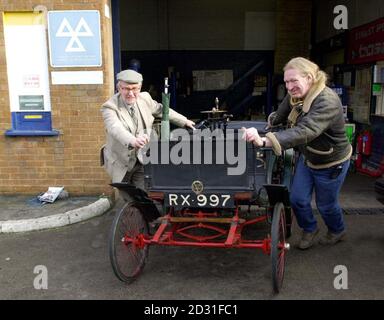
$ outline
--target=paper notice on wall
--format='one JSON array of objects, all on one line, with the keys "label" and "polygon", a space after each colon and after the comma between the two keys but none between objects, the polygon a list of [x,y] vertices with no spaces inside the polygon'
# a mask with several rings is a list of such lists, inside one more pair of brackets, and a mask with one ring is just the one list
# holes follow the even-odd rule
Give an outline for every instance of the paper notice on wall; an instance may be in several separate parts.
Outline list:
[{"label": "paper notice on wall", "polygon": [[352,83],[352,73],[350,72],[344,72],[343,75],[343,85],[347,87],[350,87]]},{"label": "paper notice on wall", "polygon": [[27,75],[23,75],[23,87],[26,88],[40,88],[40,75],[38,74],[29,74]]},{"label": "paper notice on wall", "polygon": [[353,120],[357,122],[368,124],[370,123],[370,108],[371,86],[371,78],[372,72],[371,67],[358,70],[356,72],[355,87],[351,101],[351,105],[353,109]]},{"label": "paper notice on wall", "polygon": [[226,90],[233,82],[233,70],[196,70],[192,72],[193,76],[193,90],[196,91],[221,90]]}]

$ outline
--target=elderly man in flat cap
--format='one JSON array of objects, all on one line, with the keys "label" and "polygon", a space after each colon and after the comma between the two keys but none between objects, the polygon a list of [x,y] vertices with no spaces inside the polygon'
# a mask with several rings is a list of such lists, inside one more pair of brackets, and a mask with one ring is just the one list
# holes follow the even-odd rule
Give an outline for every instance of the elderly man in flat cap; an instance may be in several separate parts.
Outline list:
[{"label": "elderly man in flat cap", "polygon": [[[106,144],[103,149],[103,157],[104,167],[111,178],[113,182],[126,182],[134,185],[144,190],[144,171],[143,166],[137,158],[137,151],[145,145],[149,140],[148,136],[143,132],[152,129],[154,118],[160,118],[162,115],[162,105],[151,98],[149,92],[140,92],[143,79],[141,74],[133,70],[124,70],[117,74],[117,82],[118,93],[114,95],[107,101],[103,104],[101,109],[104,120],[107,138]],[[193,128],[194,122],[173,110],[169,108],[169,118],[171,122],[180,127],[188,127]]]}]

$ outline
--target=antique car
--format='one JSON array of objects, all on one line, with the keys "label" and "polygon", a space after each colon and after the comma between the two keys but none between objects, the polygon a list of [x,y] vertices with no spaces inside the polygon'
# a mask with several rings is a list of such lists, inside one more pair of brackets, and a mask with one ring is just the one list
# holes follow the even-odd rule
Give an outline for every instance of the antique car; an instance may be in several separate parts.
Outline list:
[{"label": "antique car", "polygon": [[[157,159],[166,153],[174,157],[173,161],[153,161],[145,165],[145,191],[124,183],[111,184],[119,190],[127,202],[116,215],[111,229],[109,249],[111,262],[114,272],[119,279],[129,283],[136,279],[143,269],[148,257],[148,248],[153,245],[172,246],[191,246],[217,248],[249,248],[260,249],[271,257],[272,273],[272,286],[275,293],[279,292],[282,286],[287,252],[290,246],[287,240],[291,233],[292,216],[289,200],[289,193],[294,164],[294,153],[292,149],[284,151],[282,156],[276,157],[271,148],[257,148],[251,143],[245,142],[241,137],[241,128],[256,127],[262,136],[267,132],[266,122],[248,121],[232,121],[226,114],[204,120],[196,125],[197,130],[191,130],[183,134],[174,135],[172,130],[169,139],[156,141],[157,147],[149,150]],[[247,232],[254,224],[264,224],[269,228],[262,239],[252,239]]]}]

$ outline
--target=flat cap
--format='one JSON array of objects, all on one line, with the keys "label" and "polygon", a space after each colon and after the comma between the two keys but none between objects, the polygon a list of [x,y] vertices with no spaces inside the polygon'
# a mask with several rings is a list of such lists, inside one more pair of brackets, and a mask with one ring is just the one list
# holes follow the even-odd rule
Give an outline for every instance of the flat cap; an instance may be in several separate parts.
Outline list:
[{"label": "flat cap", "polygon": [[127,69],[129,70],[124,70],[118,73],[117,76],[117,80],[123,81],[129,83],[141,83],[143,80],[143,78],[141,74],[133,70]]}]

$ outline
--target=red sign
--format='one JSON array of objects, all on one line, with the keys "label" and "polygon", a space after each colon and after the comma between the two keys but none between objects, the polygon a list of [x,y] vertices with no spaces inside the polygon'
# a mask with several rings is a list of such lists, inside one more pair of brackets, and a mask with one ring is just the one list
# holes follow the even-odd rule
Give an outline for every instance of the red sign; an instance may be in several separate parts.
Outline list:
[{"label": "red sign", "polygon": [[384,60],[384,17],[368,24],[355,28],[350,31],[349,38],[348,63],[351,64],[357,64],[377,61]]}]

